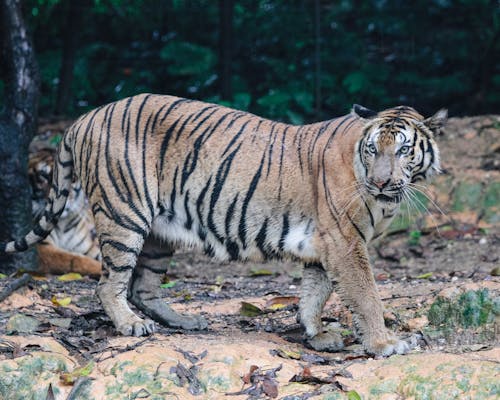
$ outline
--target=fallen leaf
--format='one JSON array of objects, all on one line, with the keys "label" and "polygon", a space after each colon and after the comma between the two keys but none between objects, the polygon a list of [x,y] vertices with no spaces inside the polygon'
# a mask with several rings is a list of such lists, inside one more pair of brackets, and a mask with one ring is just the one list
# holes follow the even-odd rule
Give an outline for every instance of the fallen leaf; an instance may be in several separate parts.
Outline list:
[{"label": "fallen leaf", "polygon": [[257,371],[259,368],[255,365],[251,365],[248,373],[243,376],[242,379],[245,384],[249,384],[251,381],[252,376],[256,370]]},{"label": "fallen leaf", "polygon": [[163,289],[167,288],[171,288],[176,285],[176,281],[171,281],[164,283],[160,285],[160,288],[164,288]]},{"label": "fallen leaf", "polygon": [[297,305],[299,302],[299,297],[295,296],[279,296],[271,299],[266,302],[266,306],[269,310],[276,311],[291,305]]},{"label": "fallen leaf", "polygon": [[290,350],[280,348],[275,350],[271,350],[272,354],[278,356],[282,358],[289,359],[300,360],[302,355],[298,352]]},{"label": "fallen leaf", "polygon": [[262,383],[263,392],[268,396],[272,398],[276,398],[278,395],[278,383],[273,379],[265,379]]},{"label": "fallen leaf", "polygon": [[0,279],[3,279],[7,277],[8,276],[2,273],[0,273]]},{"label": "fallen leaf", "polygon": [[248,317],[254,317],[260,315],[264,314],[263,313],[262,309],[250,303],[245,302],[241,302],[240,315]]},{"label": "fallen leaf", "polygon": [[347,396],[348,400],[362,400],[361,396],[354,390],[349,390],[351,391],[347,392]]},{"label": "fallen leaf", "polygon": [[51,300],[54,305],[57,306],[61,306],[63,307],[68,306],[71,302],[71,297],[66,297],[59,299],[55,296],[53,296]]},{"label": "fallen leaf", "polygon": [[269,270],[265,269],[251,269],[250,274],[251,277],[268,276],[273,275],[273,272]]},{"label": "fallen leaf", "polygon": [[67,373],[62,373],[60,376],[60,381],[65,385],[71,385],[80,377],[85,377],[89,375],[92,371],[94,367],[94,362],[90,361],[88,364],[83,367],[79,368],[76,369],[71,372]]},{"label": "fallen leaf", "polygon": [[429,273],[425,273],[420,275],[415,278],[419,279],[428,279],[432,277],[433,275],[433,273],[431,272],[427,272]]},{"label": "fallen leaf", "polygon": [[289,382],[301,383],[308,384],[330,384],[335,382],[329,377],[323,378],[312,375],[311,370],[307,367],[303,367],[303,369],[300,373],[295,375],[290,378]]},{"label": "fallen leaf", "polygon": [[83,278],[81,274],[79,273],[72,272],[59,276],[57,279],[57,280],[62,281],[71,281],[80,280]]}]

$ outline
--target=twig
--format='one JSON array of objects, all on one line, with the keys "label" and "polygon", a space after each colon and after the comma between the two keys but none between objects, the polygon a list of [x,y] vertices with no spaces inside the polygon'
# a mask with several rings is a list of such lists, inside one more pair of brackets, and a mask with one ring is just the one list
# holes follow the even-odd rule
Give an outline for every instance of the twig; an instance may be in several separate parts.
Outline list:
[{"label": "twig", "polygon": [[29,274],[25,273],[21,277],[10,282],[7,285],[0,294],[0,302],[1,302],[11,295],[14,291],[20,288],[25,285],[29,282],[31,281],[31,277]]}]

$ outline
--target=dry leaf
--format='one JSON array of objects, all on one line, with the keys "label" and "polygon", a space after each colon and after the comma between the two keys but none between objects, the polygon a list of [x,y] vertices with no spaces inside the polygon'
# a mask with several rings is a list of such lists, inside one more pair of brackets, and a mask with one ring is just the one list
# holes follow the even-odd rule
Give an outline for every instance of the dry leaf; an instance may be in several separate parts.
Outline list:
[{"label": "dry leaf", "polygon": [[57,279],[57,280],[62,281],[71,281],[80,280],[82,279],[82,275],[79,273],[72,272],[59,276]]},{"label": "dry leaf", "polygon": [[55,297],[57,296],[53,296],[51,300],[54,305],[57,306],[61,306],[63,307],[68,306],[71,302],[71,297],[66,297],[59,299]]},{"label": "dry leaf", "polygon": [[263,311],[258,307],[250,303],[245,302],[241,302],[240,314],[243,316],[250,317],[254,317],[263,314]]},{"label": "dry leaf", "polygon": [[67,373],[63,373],[60,375],[60,379],[63,384],[67,385],[71,385],[80,377],[84,377],[89,375],[92,371],[94,366],[94,362],[90,361],[88,364],[83,367],[75,369],[73,372]]}]

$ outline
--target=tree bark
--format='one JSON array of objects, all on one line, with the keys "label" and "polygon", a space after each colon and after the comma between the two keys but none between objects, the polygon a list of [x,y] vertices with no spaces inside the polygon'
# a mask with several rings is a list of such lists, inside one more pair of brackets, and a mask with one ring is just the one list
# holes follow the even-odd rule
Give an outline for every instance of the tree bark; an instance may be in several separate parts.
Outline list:
[{"label": "tree bark", "polygon": [[[0,40],[3,56],[2,79],[5,85],[4,91],[5,95],[4,107],[0,114],[0,241],[6,241],[21,237],[28,232],[32,224],[32,215],[31,192],[27,173],[28,147],[36,128],[37,122],[37,109],[39,89],[38,69],[32,45],[22,15],[20,0],[0,0],[0,19],[2,27]],[[7,273],[17,269],[32,270],[36,269],[37,259],[35,249],[22,253],[7,255],[0,255],[0,270]]]},{"label": "tree bark", "polygon": [[222,99],[232,101],[232,85],[231,81],[232,77],[232,72],[231,68],[233,48],[233,24],[234,4],[234,0],[219,0],[219,73],[220,91]]}]

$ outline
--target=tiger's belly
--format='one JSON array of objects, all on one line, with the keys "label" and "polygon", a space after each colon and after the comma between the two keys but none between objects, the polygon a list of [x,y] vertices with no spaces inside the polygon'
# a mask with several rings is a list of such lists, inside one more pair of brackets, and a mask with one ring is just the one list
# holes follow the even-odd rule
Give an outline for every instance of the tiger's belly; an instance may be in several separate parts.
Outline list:
[{"label": "tiger's belly", "polygon": [[185,247],[199,249],[203,251],[208,255],[222,261],[237,260],[245,260],[260,261],[268,259],[283,259],[292,258],[307,261],[313,261],[317,259],[318,255],[313,243],[313,237],[315,230],[314,220],[288,214],[285,224],[282,217],[270,218],[261,217],[248,223],[246,229],[246,239],[243,243],[236,230],[225,233],[224,225],[214,232],[208,228],[192,215],[188,215],[180,209],[175,211],[175,215],[161,214],[153,220],[152,234],[178,247]]}]

